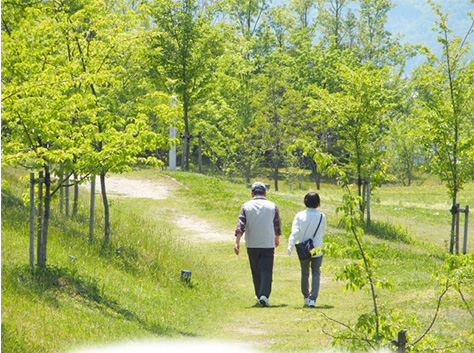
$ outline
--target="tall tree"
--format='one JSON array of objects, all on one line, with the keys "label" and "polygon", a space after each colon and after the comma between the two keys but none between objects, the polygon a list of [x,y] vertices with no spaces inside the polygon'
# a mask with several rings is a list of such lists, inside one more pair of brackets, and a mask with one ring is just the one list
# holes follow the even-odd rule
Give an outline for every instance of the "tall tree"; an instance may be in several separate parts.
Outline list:
[{"label": "tall tree", "polygon": [[399,35],[393,35],[385,27],[388,17],[388,13],[395,5],[394,1],[390,0],[359,0],[360,6],[355,36],[355,50],[357,50],[360,60],[364,63],[370,62],[379,67],[387,65],[399,68],[399,74],[403,73],[404,67],[407,59],[417,54],[411,44],[401,44]]},{"label": "tall tree", "polygon": [[237,28],[243,36],[247,39],[254,37],[259,30],[262,17],[268,8],[267,0],[233,0],[229,2],[228,11],[231,21],[237,25]]},{"label": "tall tree", "polygon": [[[353,66],[339,65],[340,92],[332,93],[320,88],[315,88],[316,99],[312,99],[311,108],[327,118],[330,125],[336,129],[338,138],[344,152],[342,158],[347,160],[347,166],[357,182],[358,194],[361,198],[365,198],[364,183],[368,180],[375,185],[381,182],[385,167],[382,159],[383,153],[383,138],[387,130],[387,112],[390,108],[390,93],[387,83],[389,79],[389,73],[387,68],[379,69],[369,64],[360,66]],[[362,212],[365,212],[365,203],[361,201],[360,206]]]},{"label": "tall tree", "polygon": [[355,2],[355,0],[317,0],[317,8],[318,12],[317,21],[317,26],[321,35],[321,41],[327,46],[331,46],[340,49],[351,45],[351,40],[355,25],[355,17],[350,7],[351,3]]},{"label": "tall tree", "polygon": [[166,0],[156,0],[145,5],[147,14],[151,16],[156,27],[151,39],[151,47],[149,52],[151,71],[156,78],[157,85],[161,90],[170,92],[176,95],[183,108],[184,137],[183,153],[185,157],[184,169],[189,170],[189,161],[191,132],[190,123],[192,110],[201,97],[204,89],[211,77],[210,62],[214,56],[213,50],[218,44],[218,37],[212,29],[212,24],[215,14],[215,8],[203,1],[187,0],[180,1]]},{"label": "tall tree", "polygon": [[217,71],[216,91],[218,95],[211,97],[213,101],[219,98],[221,110],[214,117],[222,117],[218,125],[225,139],[220,143],[225,154],[225,158],[221,158],[220,164],[225,165],[228,169],[244,175],[247,184],[251,184],[251,179],[263,158],[262,152],[263,144],[262,137],[264,126],[262,117],[257,115],[260,88],[258,79],[255,74],[257,70],[257,59],[247,59],[247,53],[251,44],[239,35],[231,34],[228,45],[219,60]]},{"label": "tall tree", "polygon": [[454,233],[457,198],[458,193],[472,175],[472,162],[474,158],[473,104],[474,96],[474,62],[469,55],[471,48],[468,39],[474,28],[474,19],[464,38],[454,35],[447,25],[448,15],[443,13],[438,5],[428,1],[434,11],[439,18],[437,22],[438,41],[442,48],[442,55],[438,57],[427,49],[427,62],[417,69],[414,76],[415,92],[418,97],[420,124],[423,130],[422,138],[434,170],[446,184],[450,196],[452,200],[452,221],[450,247],[450,253],[454,251]]},{"label": "tall tree", "polygon": [[219,60],[218,79],[223,83],[220,87],[219,91],[226,102],[226,106],[232,111],[228,127],[232,127],[232,132],[230,138],[234,143],[227,142],[226,150],[228,151],[226,165],[240,173],[243,172],[247,183],[251,183],[251,178],[254,172],[258,167],[262,158],[261,148],[263,143],[261,137],[263,133],[264,125],[261,117],[257,116],[260,89],[258,79],[258,74],[264,64],[264,56],[272,50],[274,38],[268,28],[268,22],[264,19],[268,6],[265,0],[246,1],[240,0],[229,1],[225,8],[226,18],[226,25],[229,31],[227,36],[229,45]]},{"label": "tall tree", "polygon": [[258,114],[262,116],[265,122],[265,134],[262,136],[265,144],[265,150],[272,172],[274,183],[275,191],[279,190],[278,182],[280,169],[285,159],[286,147],[285,134],[286,128],[286,124],[288,116],[285,111],[288,103],[288,86],[287,82],[288,70],[281,61],[281,51],[276,51],[267,60],[266,65],[260,77],[260,85],[262,88],[262,93],[259,100],[259,107]]},{"label": "tall tree", "polygon": [[311,18],[311,14],[313,9],[314,9],[316,0],[290,0],[290,7],[296,15],[296,26],[299,28],[305,28],[314,27],[314,24]]},{"label": "tall tree", "polygon": [[418,138],[419,130],[415,120],[411,117],[401,117],[403,118],[391,120],[387,140],[387,157],[389,165],[388,172],[398,181],[404,186],[410,186],[415,176],[415,173],[422,159],[421,146],[420,142]]}]

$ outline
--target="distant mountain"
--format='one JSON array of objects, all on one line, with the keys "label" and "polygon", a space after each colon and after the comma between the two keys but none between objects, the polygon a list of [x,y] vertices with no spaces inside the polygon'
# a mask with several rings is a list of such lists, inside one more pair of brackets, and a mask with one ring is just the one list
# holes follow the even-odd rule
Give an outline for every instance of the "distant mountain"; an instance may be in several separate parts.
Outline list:
[{"label": "distant mountain", "polygon": [[[436,26],[434,21],[439,20],[425,0],[393,0],[398,5],[390,10],[388,14],[387,28],[394,36],[398,33],[404,36],[401,42],[408,42],[414,44],[421,44],[426,46],[439,55],[441,51],[440,45],[437,41],[437,33],[432,31],[432,28]],[[453,30],[456,35],[464,37],[471,26],[472,21],[467,12],[474,12],[474,4],[469,0],[435,0],[435,3],[440,5],[443,12],[448,14],[448,27]],[[416,57],[408,63],[408,70],[410,70],[418,65],[423,61],[423,57]],[[474,45],[474,32],[470,37],[470,43]]]}]

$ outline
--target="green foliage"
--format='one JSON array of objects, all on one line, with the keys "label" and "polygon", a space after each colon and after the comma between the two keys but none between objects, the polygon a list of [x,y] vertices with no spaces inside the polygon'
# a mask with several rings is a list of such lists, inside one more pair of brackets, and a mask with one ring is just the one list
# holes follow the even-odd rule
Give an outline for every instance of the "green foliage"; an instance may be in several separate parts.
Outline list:
[{"label": "green foliage", "polygon": [[193,128],[198,102],[206,98],[210,82],[213,78],[214,58],[220,54],[221,33],[212,24],[212,20],[215,14],[216,7],[206,4],[201,7],[199,3],[192,0],[179,1],[157,0],[153,2],[146,2],[142,3],[145,13],[151,17],[155,24],[148,36],[150,44],[146,55],[147,59],[146,63],[147,69],[152,75],[152,80],[156,87],[165,92],[170,92],[177,96],[178,101],[182,106],[185,142],[187,142],[185,150],[185,171],[189,168],[189,140]]},{"label": "green foliage", "polygon": [[[133,65],[138,61],[134,51],[140,39],[140,32],[126,28],[134,22],[133,14],[115,12],[111,6],[101,2],[92,0],[78,4],[73,3],[58,7],[52,2],[23,7],[24,14],[20,20],[20,26],[9,29],[2,43],[3,60],[2,71],[2,117],[4,146],[2,163],[25,163],[35,169],[46,163],[63,165],[58,174],[71,173],[86,174],[92,171],[97,175],[98,163],[104,171],[119,171],[137,160],[137,156],[148,148],[168,142],[153,134],[148,128],[148,119],[142,105],[140,109],[142,114],[138,113],[136,96],[127,95],[136,78]],[[7,4],[1,11],[7,13],[16,11],[16,4]]]},{"label": "green foliage", "polygon": [[234,173],[244,176],[249,184],[252,175],[259,166],[264,157],[262,153],[263,145],[262,137],[264,133],[265,125],[262,115],[257,115],[259,82],[253,73],[258,69],[256,59],[250,58],[245,54],[252,48],[252,42],[234,35],[231,30],[227,29],[226,43],[228,47],[218,59],[216,68],[217,76],[215,83],[215,93],[201,109],[203,119],[200,125],[204,131],[204,141],[208,147],[204,153],[208,155],[214,165],[226,175]]},{"label": "green foliage", "polygon": [[418,106],[419,124],[422,128],[421,136],[432,168],[446,184],[450,196],[454,203],[458,192],[471,177],[474,143],[472,112],[474,65],[474,61],[468,58],[471,49],[469,42],[459,36],[455,36],[447,26],[447,15],[441,12],[440,7],[429,1],[434,11],[439,18],[437,22],[438,41],[442,49],[442,56],[438,58],[427,50],[428,61],[416,70],[414,81],[414,91],[418,98],[416,102]]},{"label": "green foliage", "polygon": [[465,255],[447,255],[444,264],[437,277],[439,282],[444,283],[447,279],[454,290],[458,291],[465,290],[472,292],[474,285],[474,255],[473,253]]},{"label": "green foliage", "polygon": [[[50,204],[52,198],[67,177],[73,174],[78,176],[75,182],[79,183],[93,175],[104,175],[109,172],[121,172],[129,170],[130,166],[139,162],[160,165],[161,161],[148,153],[158,148],[167,148],[169,139],[152,128],[158,122],[174,119],[168,105],[168,97],[151,90],[143,78],[140,53],[142,38],[137,13],[120,10],[121,2],[109,3],[97,0],[66,3],[44,2],[22,5],[6,1],[2,9],[3,38],[2,43],[2,152],[2,164],[22,165],[31,171],[43,170],[45,187],[42,250],[38,265],[45,266]],[[108,220],[105,226],[105,241],[109,239]],[[106,194],[102,197],[107,204]],[[108,218],[108,208],[104,210]]]},{"label": "green foliage", "polygon": [[[321,88],[315,88],[316,98],[311,100],[310,106],[312,110],[324,116],[340,138],[338,140],[345,154],[343,158],[347,160],[346,169],[357,180],[358,194],[361,198],[365,197],[362,192],[362,179],[370,179],[371,186],[380,184],[384,177],[385,171],[383,144],[383,140],[387,125],[387,113],[391,104],[388,98],[391,89],[385,84],[389,76],[387,69],[378,69],[370,64],[354,67],[338,65],[338,72],[340,79],[340,92],[331,93]],[[364,203],[360,200],[361,210],[364,211]]]},{"label": "green foliage", "polygon": [[396,225],[390,223],[370,220],[372,221],[368,224],[364,224],[363,227],[366,234],[370,234],[382,239],[383,239],[410,244],[414,243],[415,241],[412,235],[409,234],[407,230],[403,228],[400,224]]}]

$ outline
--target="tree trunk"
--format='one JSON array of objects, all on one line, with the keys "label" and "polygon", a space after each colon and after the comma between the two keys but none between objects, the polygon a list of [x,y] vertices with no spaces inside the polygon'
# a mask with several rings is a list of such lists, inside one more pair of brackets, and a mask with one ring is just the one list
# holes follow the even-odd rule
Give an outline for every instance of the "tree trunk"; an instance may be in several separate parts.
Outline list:
[{"label": "tree trunk", "polygon": [[[63,213],[64,205],[64,186],[63,188],[64,182],[64,177],[62,174],[59,179],[60,184],[61,186],[59,191],[60,193],[60,211],[61,215]],[[61,169],[61,164],[60,167]]]},{"label": "tree trunk", "polygon": [[251,183],[251,162],[249,162],[245,164],[245,171],[246,183],[249,184]]},{"label": "tree trunk", "polygon": [[[185,138],[185,144],[183,152],[185,156],[184,170],[187,171],[189,170],[189,135],[190,137],[189,128],[188,116],[189,104],[187,94],[186,87],[184,88],[183,97],[183,114],[184,116],[185,134],[184,140]],[[185,79],[186,75],[186,67],[184,64],[183,71],[183,76]]]},{"label": "tree trunk", "polygon": [[77,215],[78,207],[79,188],[78,181],[77,173],[74,173],[74,189],[73,202],[72,217],[74,217]]},{"label": "tree trunk", "polygon": [[202,132],[199,132],[198,137],[199,140],[198,145],[198,169],[201,174],[202,170]]},{"label": "tree trunk", "polygon": [[188,169],[188,162],[187,158],[188,158],[186,150],[187,152],[189,149],[189,141],[188,136],[189,135],[185,134],[183,140],[183,147],[181,163],[181,169],[185,171],[189,170]]},{"label": "tree trunk", "polygon": [[453,71],[449,47],[448,34],[447,30],[445,28],[444,32],[445,38],[446,60],[447,60],[448,74],[451,102],[452,109],[455,122],[453,151],[452,155],[453,159],[451,167],[453,176],[453,192],[452,225],[451,230],[450,253],[453,254],[454,252],[454,233],[456,225],[455,225],[458,211],[457,204],[458,179],[457,176],[457,163],[458,159],[457,150],[459,139],[459,128],[458,111],[455,96]]},{"label": "tree trunk", "polygon": [[105,177],[105,172],[104,172],[100,174],[101,188],[101,192],[103,201],[104,211],[104,243],[108,244],[107,243],[110,241],[110,218],[108,201],[106,192]]},{"label": "tree trunk", "polygon": [[455,236],[456,220],[458,211],[456,205],[457,200],[456,199],[456,194],[453,199],[452,210],[451,208],[452,218],[451,230],[450,239],[450,250],[449,248],[450,254],[454,254]]},{"label": "tree trunk", "polygon": [[370,187],[370,179],[367,179],[366,186],[366,206],[367,215],[366,217],[367,223],[369,226],[371,221],[370,206],[370,192],[371,194]]},{"label": "tree trunk", "polygon": [[49,223],[50,211],[51,189],[51,180],[50,175],[49,166],[45,165],[44,168],[44,183],[45,187],[44,204],[44,213],[43,220],[41,248],[40,255],[41,255],[38,261],[39,268],[43,269],[46,267],[47,253],[47,246]]},{"label": "tree trunk", "polygon": [[29,199],[29,263],[32,270],[34,269],[34,248],[35,228],[34,223],[35,225],[35,210],[34,203],[35,186],[34,173],[30,173],[30,179],[29,188],[30,192]]},{"label": "tree trunk", "polygon": [[308,160],[310,161],[310,165],[312,170],[312,174],[314,178],[314,180],[316,184],[316,189],[319,190],[320,190],[321,177],[321,172],[320,174],[317,170],[317,163],[311,158]]},{"label": "tree trunk", "polygon": [[278,160],[279,159],[275,160],[274,171],[274,181],[275,191],[278,191],[278,186],[279,168],[279,164]]},{"label": "tree trunk", "polygon": [[95,184],[96,180],[94,175],[91,179],[90,200],[90,205],[89,226],[89,241],[92,243],[94,239],[94,234],[95,204]]},{"label": "tree trunk", "polygon": [[361,199],[361,201],[359,201],[359,208],[361,212],[361,221],[362,219],[363,221],[364,217],[365,208],[363,200],[365,196],[363,193],[362,187],[363,181],[362,182],[360,155],[360,150],[359,143],[356,139],[355,145],[356,145],[357,166],[357,177],[358,191],[358,195]]}]

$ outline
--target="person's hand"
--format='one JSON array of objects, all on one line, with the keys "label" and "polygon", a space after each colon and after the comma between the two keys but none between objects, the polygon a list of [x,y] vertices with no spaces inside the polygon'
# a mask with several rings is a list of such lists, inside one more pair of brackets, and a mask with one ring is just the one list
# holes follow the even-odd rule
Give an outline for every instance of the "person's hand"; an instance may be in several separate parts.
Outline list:
[{"label": "person's hand", "polygon": [[278,247],[280,242],[280,236],[275,236],[275,247]]},{"label": "person's hand", "polygon": [[287,252],[287,253],[290,257],[292,253],[292,247],[288,247]]}]

